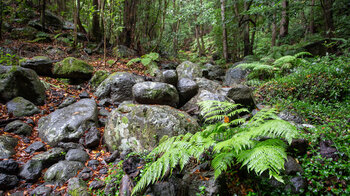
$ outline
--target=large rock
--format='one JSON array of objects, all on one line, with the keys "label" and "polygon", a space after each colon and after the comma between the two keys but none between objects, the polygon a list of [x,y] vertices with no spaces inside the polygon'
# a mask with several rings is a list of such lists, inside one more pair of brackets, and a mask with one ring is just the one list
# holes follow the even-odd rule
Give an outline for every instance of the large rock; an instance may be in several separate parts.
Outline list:
[{"label": "large rock", "polygon": [[81,162],[73,161],[60,161],[60,162],[53,165],[47,170],[44,176],[45,181],[55,183],[64,183],[71,178],[77,175],[78,171],[82,169],[84,166]]},{"label": "large rock", "polygon": [[179,96],[177,91],[175,87],[172,85],[164,83],[156,82],[141,82],[143,83],[138,83],[133,86],[132,91],[134,99],[139,103],[144,104],[151,104],[168,105],[174,107],[178,106],[179,100]]},{"label": "large rock", "polygon": [[94,100],[90,99],[83,99],[78,102],[61,109],[59,109],[47,116],[40,119],[38,127],[39,136],[46,142],[50,145],[54,146],[61,142],[78,141],[83,135],[86,129],[93,124],[97,124],[97,116],[98,112],[96,104]]},{"label": "large rock", "polygon": [[47,10],[45,12],[45,25],[50,26],[48,27],[53,27],[55,29],[62,29],[64,24],[64,21],[59,17],[53,13]]},{"label": "large rock", "polygon": [[115,55],[119,58],[132,57],[137,55],[137,52],[134,50],[127,47],[123,45],[119,45],[113,49],[113,51],[114,55]]},{"label": "large rock", "polygon": [[27,26],[26,27],[20,28],[16,28],[12,29],[10,36],[11,38],[16,39],[22,38],[25,39],[35,39],[36,35],[38,31],[35,28]]},{"label": "large rock", "polygon": [[64,78],[68,78],[74,83],[78,83],[82,81],[88,80],[92,77],[94,69],[93,66],[92,66],[81,60],[72,57],[68,57],[63,60],[63,61],[59,62],[54,65],[53,73],[55,77]]},{"label": "large rock", "polygon": [[69,196],[73,196],[77,195],[82,196],[87,196],[91,195],[88,191],[86,183],[82,180],[78,178],[74,177],[76,178],[71,178],[68,182],[67,193]]},{"label": "large rock", "polygon": [[155,105],[145,105],[123,104],[117,109],[113,110],[108,120],[108,122],[105,128],[104,137],[106,144],[110,151],[118,149],[122,151],[126,151],[130,149],[137,152],[140,152],[144,150],[152,150],[163,138],[170,137],[189,132],[194,133],[200,129],[196,121],[186,113],[167,106]]},{"label": "large rock", "polygon": [[29,116],[39,113],[40,111],[33,103],[27,100],[22,97],[17,97],[13,99],[6,104],[7,108],[9,114],[12,114],[17,117]]},{"label": "large rock", "polygon": [[30,59],[28,59],[21,61],[20,62],[21,67],[28,68],[33,70],[39,75],[50,76],[52,73],[53,63],[51,59],[47,57],[43,56],[37,56]]},{"label": "large rock", "polygon": [[220,89],[221,89],[222,86],[217,82],[204,78],[195,78],[194,80],[197,84],[199,88],[199,89],[204,90],[206,90],[210,92],[215,93]]},{"label": "large rock", "polygon": [[178,76],[179,79],[184,78],[188,78],[193,80],[194,78],[198,77],[202,77],[202,70],[200,66],[189,61],[184,61],[186,62],[181,63],[176,69]]},{"label": "large rock", "polygon": [[222,81],[225,75],[225,69],[224,69],[219,65],[215,65],[208,63],[204,65],[205,69],[203,71],[203,76],[211,80],[215,80]]},{"label": "large rock", "polygon": [[198,93],[198,90],[199,88],[196,82],[188,78],[182,78],[178,81],[177,86],[177,87],[180,97],[180,104],[183,105]]},{"label": "large rock", "polygon": [[107,99],[111,101],[112,103],[119,104],[123,102],[124,101],[130,101],[133,99],[132,94],[132,87],[138,82],[144,81],[141,78],[134,75],[130,73],[124,72],[117,72],[112,74],[100,84],[95,93],[96,96],[100,99]]},{"label": "large rock", "polygon": [[3,136],[0,136],[0,159],[7,159],[9,158],[16,153],[14,148],[18,145],[17,144],[18,140],[10,136],[5,135],[1,135]]},{"label": "large rock", "polygon": [[0,173],[11,174],[16,174],[18,172],[19,164],[15,161],[11,159],[7,159],[9,160],[4,160],[0,161]]},{"label": "large rock", "polygon": [[6,126],[4,130],[6,132],[8,132],[20,135],[24,135],[26,136],[31,135],[32,129],[29,125],[19,120],[17,120],[12,122],[7,125]]},{"label": "large rock", "polygon": [[83,150],[79,149],[71,149],[67,152],[66,156],[66,160],[71,161],[76,161],[83,162],[83,163],[87,161],[89,159],[89,155]]},{"label": "large rock", "polygon": [[252,109],[255,109],[256,107],[255,101],[253,97],[252,91],[248,86],[239,84],[235,84],[230,87],[226,87],[221,89],[220,92],[223,95],[235,101],[235,103],[241,104],[244,108],[245,107]]},{"label": "large rock", "polygon": [[227,70],[225,76],[224,85],[229,86],[236,84],[239,84],[246,80],[246,78],[248,75],[248,71],[241,68],[236,68],[234,67]]},{"label": "large rock", "polygon": [[210,92],[206,90],[200,90],[198,94],[194,97],[182,107],[181,106],[181,110],[188,112],[190,115],[200,119],[203,118],[204,113],[202,112],[200,107],[197,104],[203,101],[213,100],[214,101],[219,101],[223,102],[224,101],[228,101],[234,103],[232,100],[223,95],[215,93]]},{"label": "large rock", "polygon": [[37,105],[41,105],[44,104],[46,97],[45,92],[45,88],[38,76],[33,70],[14,66],[15,67],[5,66],[0,66],[0,102],[5,103],[16,97],[22,97],[32,102]]}]

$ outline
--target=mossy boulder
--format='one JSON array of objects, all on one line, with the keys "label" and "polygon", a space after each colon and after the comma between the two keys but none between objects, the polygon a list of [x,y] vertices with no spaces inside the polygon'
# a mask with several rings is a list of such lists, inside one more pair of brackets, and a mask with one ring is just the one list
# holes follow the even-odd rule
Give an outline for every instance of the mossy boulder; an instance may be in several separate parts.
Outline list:
[{"label": "mossy boulder", "polygon": [[100,70],[98,70],[98,72],[97,70],[91,79],[90,82],[89,82],[92,88],[92,89],[96,89],[110,74],[108,71]]},{"label": "mossy boulder", "polygon": [[12,137],[7,135],[1,135],[0,138],[0,159],[7,159],[11,157],[11,156],[15,154],[15,148],[17,145],[18,139]]},{"label": "mossy boulder", "polygon": [[36,72],[30,69],[14,66],[13,67],[7,66],[0,66],[0,102],[5,103],[16,97],[22,97],[32,102],[37,105],[41,105],[44,104],[46,97],[45,92],[45,88],[43,84],[40,80]]},{"label": "mossy boulder", "polygon": [[114,48],[113,49],[113,54],[120,58],[131,57],[138,55],[136,54],[138,53],[134,50],[127,47],[123,45],[119,45]]},{"label": "mossy boulder", "polygon": [[188,78],[193,80],[194,78],[198,77],[202,77],[202,68],[197,64],[193,63],[189,61],[186,61],[182,63],[176,68],[177,74],[179,79],[184,78]]},{"label": "mossy boulder", "polygon": [[110,151],[119,150],[124,151],[131,150],[137,152],[141,152],[144,150],[151,150],[165,137],[170,137],[188,133],[194,133],[201,130],[197,122],[185,112],[175,109],[169,106],[161,105],[150,105],[128,104],[123,104],[117,109],[113,110],[108,119],[104,134],[104,138],[107,146]]},{"label": "mossy boulder", "polygon": [[143,83],[138,83],[133,86],[132,91],[134,99],[139,103],[146,104],[153,104],[168,105],[174,107],[178,106],[179,100],[179,95],[176,89],[173,85],[168,84],[159,82],[141,82]]},{"label": "mossy boulder", "polygon": [[73,83],[78,82],[89,80],[92,77],[94,69],[93,66],[92,66],[85,62],[81,60],[77,59],[73,57],[68,57],[63,60],[63,61],[59,62],[54,65],[53,73],[55,77],[62,78],[69,78]]},{"label": "mossy boulder", "polygon": [[29,39],[31,40],[36,38],[36,35],[38,31],[35,28],[27,26],[26,27],[20,28],[16,28],[12,29],[10,36],[13,39],[17,39],[21,38],[25,39]]},{"label": "mossy boulder", "polygon": [[74,161],[61,161],[51,166],[45,173],[44,177],[45,181],[55,183],[64,183],[71,178],[77,175],[78,171],[82,169],[84,166],[85,165],[80,162]]},{"label": "mossy boulder", "polygon": [[39,113],[40,111],[33,103],[27,100],[22,97],[17,97],[13,99],[6,104],[8,112],[8,113],[12,114],[17,117],[29,116]]}]

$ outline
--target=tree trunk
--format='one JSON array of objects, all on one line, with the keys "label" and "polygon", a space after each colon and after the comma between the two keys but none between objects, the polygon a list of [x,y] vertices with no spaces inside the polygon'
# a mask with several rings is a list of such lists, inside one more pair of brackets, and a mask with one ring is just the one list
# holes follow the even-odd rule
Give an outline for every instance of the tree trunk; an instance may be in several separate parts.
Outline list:
[{"label": "tree trunk", "polygon": [[[272,29],[272,34],[271,45],[272,47],[276,46],[277,30],[277,21],[276,14],[276,10],[274,10],[273,14]],[[272,5],[275,6],[275,4],[273,1]]]},{"label": "tree trunk", "polygon": [[81,20],[80,19],[80,0],[77,0],[77,24],[79,28],[79,31],[82,33],[86,34],[86,31],[82,24]]},{"label": "tree trunk", "polygon": [[228,61],[228,55],[227,36],[226,27],[225,10],[225,0],[221,0],[221,12],[222,28],[222,34],[223,38],[222,36],[223,48],[223,56],[226,62]]},{"label": "tree trunk", "polygon": [[137,8],[139,1],[140,0],[125,0],[124,3],[124,27],[122,35],[123,44],[128,47],[131,48],[135,45],[135,30],[137,19]]},{"label": "tree trunk", "polygon": [[[180,20],[178,19],[172,26],[174,35],[173,38],[173,45],[174,55],[177,56],[178,48],[178,35],[177,35],[180,24]],[[173,0],[174,15],[177,17],[178,11],[178,7],[176,3],[176,0]]]},{"label": "tree trunk", "polygon": [[199,28],[200,28],[198,24],[196,25],[195,26],[195,33],[197,45],[198,50],[199,54],[199,56],[203,56],[203,53],[200,41],[200,32]]},{"label": "tree trunk", "polygon": [[324,14],[325,25],[326,35],[331,38],[332,37],[334,37],[335,29],[333,21],[333,15],[332,8],[334,1],[335,0],[320,0],[321,4]]},{"label": "tree trunk", "polygon": [[77,17],[78,17],[77,11],[78,13],[77,4],[76,0],[73,0],[73,8],[74,24],[74,32],[73,45],[74,49],[77,45],[77,22],[78,24],[77,20],[78,21]]},{"label": "tree trunk", "polygon": [[314,34],[315,33],[314,18],[314,10],[315,0],[311,0],[310,16],[310,20],[309,29],[310,34]]},{"label": "tree trunk", "polygon": [[0,0],[0,40],[2,40],[2,29],[3,15],[3,0]]},{"label": "tree trunk", "polygon": [[289,1],[287,0],[283,0],[282,3],[282,16],[280,24],[280,32],[279,37],[282,38],[286,37],[288,34],[289,18],[288,10],[289,8]]},{"label": "tree trunk", "polygon": [[42,31],[45,32],[45,14],[46,0],[41,0],[44,2],[42,2],[41,17]]},{"label": "tree trunk", "polygon": [[101,39],[101,32],[99,20],[99,4],[98,0],[93,0],[93,4],[92,4],[94,8],[94,10],[95,10],[93,14],[92,25],[92,39],[96,41],[100,41]]},{"label": "tree trunk", "polygon": [[[202,51],[204,54],[205,56],[206,50],[204,40],[204,29],[203,24],[201,24],[199,29],[200,31],[200,35]],[[200,0],[201,8],[203,7],[203,0]]]},{"label": "tree trunk", "polygon": [[[244,31],[243,33],[244,49],[243,54],[244,52],[244,56],[247,56],[252,54],[252,48],[250,38],[250,28],[249,23],[250,25],[250,19],[249,15],[244,15],[243,20]],[[247,2],[244,2],[244,10],[247,11],[249,10],[250,4],[249,6]]]}]

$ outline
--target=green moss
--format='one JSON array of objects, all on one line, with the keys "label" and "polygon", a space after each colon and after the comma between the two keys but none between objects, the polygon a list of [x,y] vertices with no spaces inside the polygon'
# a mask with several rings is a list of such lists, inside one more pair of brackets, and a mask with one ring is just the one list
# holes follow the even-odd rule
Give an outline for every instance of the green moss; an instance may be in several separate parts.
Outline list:
[{"label": "green moss", "polygon": [[182,113],[178,113],[178,114],[180,117],[184,117],[186,116]]},{"label": "green moss", "polygon": [[109,72],[100,70],[98,71],[96,71],[94,75],[90,81],[90,85],[94,88],[96,88],[109,76]]},{"label": "green moss", "polygon": [[55,64],[53,73],[54,72],[56,74],[61,74],[63,75],[68,74],[74,72],[80,72],[90,74],[93,72],[93,66],[90,65],[83,61],[72,57],[67,57],[69,58],[66,58],[62,61],[58,63]]},{"label": "green moss", "polygon": [[129,122],[128,118],[124,116],[122,119],[122,123],[127,124]]}]

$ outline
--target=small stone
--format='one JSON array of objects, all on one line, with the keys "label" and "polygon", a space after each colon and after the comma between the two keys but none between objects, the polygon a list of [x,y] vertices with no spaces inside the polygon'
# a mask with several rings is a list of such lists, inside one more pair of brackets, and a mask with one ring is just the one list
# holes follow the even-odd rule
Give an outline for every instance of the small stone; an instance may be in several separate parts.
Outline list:
[{"label": "small stone", "polygon": [[98,172],[101,174],[108,174],[108,169],[107,168],[103,168]]},{"label": "small stone", "polygon": [[90,98],[90,96],[86,91],[82,91],[79,95],[79,96],[81,99],[86,98]]},{"label": "small stone", "polygon": [[71,149],[82,149],[83,151],[84,147],[80,144],[72,142],[64,143],[65,142],[60,142],[59,144],[58,142],[58,147],[60,147],[64,149],[65,151],[69,151]]},{"label": "small stone", "polygon": [[44,151],[46,150],[45,144],[42,144],[44,143],[37,141],[39,142],[35,142],[28,147],[24,150],[25,152],[30,154],[35,152]]},{"label": "small stone", "polygon": [[27,100],[22,97],[17,97],[13,99],[6,104],[7,110],[9,114],[12,114],[17,117],[30,116],[34,114],[40,113],[40,110],[31,102]]},{"label": "small stone", "polygon": [[30,160],[22,167],[21,171],[19,175],[24,179],[30,182],[34,182],[35,181],[40,177],[41,173],[42,169],[43,171],[43,166],[41,161],[35,160]]},{"label": "small stone", "polygon": [[68,106],[76,102],[76,99],[72,97],[67,97],[67,98],[63,100],[63,102],[57,107],[60,109]]},{"label": "small stone", "polygon": [[18,178],[14,175],[12,175],[0,174],[0,189],[2,190],[6,190],[14,188],[18,183]]},{"label": "small stone", "polygon": [[164,82],[176,86],[176,85],[178,81],[177,72],[174,70],[166,70],[161,74],[163,74]]},{"label": "small stone", "polygon": [[49,186],[42,185],[37,187],[31,192],[31,195],[33,196],[50,196],[52,191],[52,188]]},{"label": "small stone", "polygon": [[16,174],[18,172],[19,164],[15,161],[11,159],[7,160],[4,160],[0,161],[0,171],[1,173],[12,174]]},{"label": "small stone", "polygon": [[99,115],[101,116],[105,116],[105,117],[109,116],[110,112],[108,111],[103,107],[99,110]]},{"label": "small stone", "polygon": [[34,160],[38,160],[42,162],[44,167],[46,168],[51,166],[52,164],[56,163],[64,158],[65,153],[64,149],[60,148],[53,148],[43,153],[36,155],[31,159]]},{"label": "small stone", "polygon": [[114,161],[119,157],[120,157],[120,152],[117,150],[115,150],[110,156],[105,159],[106,162],[109,163],[113,162]]},{"label": "small stone", "polygon": [[89,155],[84,151],[80,149],[71,149],[71,151],[70,149],[66,155],[66,160],[71,161],[75,161],[84,162],[88,160],[89,159]]},{"label": "small stone", "polygon": [[31,135],[32,131],[32,127],[31,127],[27,124],[19,120],[17,120],[7,124],[7,125],[4,130],[6,132],[13,133],[19,135],[24,135],[26,136]]},{"label": "small stone", "polygon": [[89,162],[88,160],[88,165],[87,166],[92,168],[92,169],[96,170],[98,165],[100,164],[98,160],[90,160]]},{"label": "small stone", "polygon": [[294,175],[298,173],[303,173],[303,170],[300,164],[298,163],[297,162],[293,157],[289,156],[288,155],[287,160],[284,165],[285,171],[286,174],[289,175]]},{"label": "small stone", "polygon": [[89,187],[89,189],[95,190],[93,189],[99,189],[103,187],[104,186],[104,182],[102,181],[93,181],[93,183],[92,181]]},{"label": "small stone", "polygon": [[92,149],[96,147],[98,147],[98,144],[99,146],[101,136],[99,130],[95,127],[91,127],[87,133],[86,132],[85,139],[85,146],[88,148]]}]

